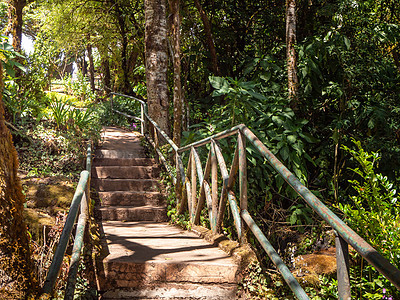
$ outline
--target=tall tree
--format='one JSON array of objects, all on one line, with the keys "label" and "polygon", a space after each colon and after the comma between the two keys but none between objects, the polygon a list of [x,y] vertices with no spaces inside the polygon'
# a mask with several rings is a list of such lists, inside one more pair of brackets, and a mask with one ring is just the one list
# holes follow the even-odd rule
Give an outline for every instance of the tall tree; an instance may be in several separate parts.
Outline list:
[{"label": "tall tree", "polygon": [[128,32],[127,25],[125,21],[125,15],[122,10],[122,8],[119,4],[118,2],[111,5],[115,7],[116,12],[116,16],[121,37],[122,46],[121,53],[122,64],[123,78],[123,85],[122,89],[124,93],[128,94],[132,94],[132,89],[130,85],[129,80],[128,71],[129,69],[127,57],[128,53],[127,54],[128,42]]},{"label": "tall tree", "polygon": [[108,95],[111,91],[111,78],[109,61],[109,57],[107,51],[107,49],[102,49],[102,47],[98,46],[100,56],[101,60],[101,68],[103,75],[103,83],[105,94]]},{"label": "tall tree", "polygon": [[299,82],[297,74],[297,60],[295,47],[296,41],[296,0],[286,0],[286,36],[287,58],[288,87],[289,98],[291,99],[291,107],[296,111],[298,104],[298,90]]},{"label": "tall tree", "polygon": [[92,46],[90,43],[90,37],[88,37],[87,52],[88,57],[89,61],[89,80],[91,89],[94,93],[95,89],[95,72],[94,63],[93,59]]},{"label": "tall tree", "polygon": [[5,124],[3,104],[2,101],[2,92],[3,84],[2,79],[3,73],[2,68],[2,64],[0,61],[0,216],[0,299],[23,299],[34,292],[36,287],[33,264],[31,257],[29,239],[25,222],[23,216],[23,204],[25,200],[22,190],[22,185],[17,175],[18,165],[17,153],[14,147],[11,135]]},{"label": "tall tree", "polygon": [[[8,27],[10,30],[13,39],[12,44],[14,50],[21,53],[22,49],[21,46],[22,40],[23,18],[23,9],[27,4],[27,0],[9,0],[8,21]],[[17,79],[22,75],[22,71],[20,68],[14,67]],[[16,60],[20,63],[22,63],[22,58],[18,57]]]},{"label": "tall tree", "polygon": [[180,0],[169,0],[170,10],[171,14],[172,22],[170,22],[171,26],[171,31],[173,46],[173,58],[174,80],[174,88],[173,99],[174,113],[173,136],[173,140],[179,147],[181,139],[182,123],[183,115],[182,111],[183,103],[183,99],[181,81],[181,60],[180,37]]},{"label": "tall tree", "polygon": [[215,45],[213,40],[211,28],[211,24],[208,17],[203,8],[199,0],[194,0],[195,5],[200,15],[204,28],[204,30],[206,38],[206,42],[210,53],[211,67],[212,72],[216,75],[221,75],[218,63],[217,55]]},{"label": "tall tree", "polygon": [[168,59],[167,36],[166,7],[165,0],[145,0],[145,44],[147,93],[148,109],[150,117],[156,121],[165,132],[169,133],[169,119],[168,114],[169,106],[167,80],[167,63]]},{"label": "tall tree", "polygon": [[13,42],[12,43],[13,47],[17,52],[21,52],[22,31],[23,27],[23,10],[26,5],[27,5],[27,1],[25,0],[9,0],[9,27],[13,38]]}]

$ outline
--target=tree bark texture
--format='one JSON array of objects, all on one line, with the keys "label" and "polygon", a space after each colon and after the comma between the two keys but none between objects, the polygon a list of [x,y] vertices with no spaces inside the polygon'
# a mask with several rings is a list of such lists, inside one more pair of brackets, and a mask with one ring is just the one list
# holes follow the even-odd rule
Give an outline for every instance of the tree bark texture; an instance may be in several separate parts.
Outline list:
[{"label": "tree bark texture", "polygon": [[[27,0],[9,0],[8,21],[9,24],[8,27],[10,30],[13,38],[12,43],[14,50],[21,53],[22,50],[21,45],[22,39],[23,17],[23,9],[27,4]],[[17,78],[22,76],[22,71],[19,67],[14,67],[15,72]],[[20,63],[24,62],[20,56],[15,59]]]},{"label": "tree bark texture", "polygon": [[78,64],[81,70],[83,76],[87,76],[88,71],[87,68],[87,64],[84,53],[82,56],[77,59],[78,60]]},{"label": "tree bark texture", "polygon": [[0,165],[0,270],[0,299],[25,299],[29,294],[32,295],[36,289],[36,285],[33,264],[31,257],[29,238],[27,232],[27,228],[23,216],[23,205],[25,198],[22,192],[22,186],[20,180],[17,175],[18,165],[17,153],[14,147],[11,134],[5,124],[2,97],[3,82],[2,81],[2,65],[0,62]]},{"label": "tree bark texture", "polygon": [[146,66],[147,96],[149,116],[154,119],[167,134],[169,134],[169,121],[168,114],[169,106],[167,80],[167,67],[168,59],[167,36],[166,7],[165,0],[145,0],[145,44]]},{"label": "tree bark texture", "polygon": [[126,27],[125,18],[119,5],[116,5],[117,18],[121,37],[121,61],[122,65],[123,81],[122,92],[126,94],[132,94],[132,87],[130,86],[129,79],[129,73],[128,58],[127,59],[128,52],[127,54],[128,46],[128,38],[127,34],[128,32]]},{"label": "tree bark texture", "polygon": [[89,43],[87,46],[87,50],[89,62],[89,79],[90,85],[92,92],[95,92],[95,73],[93,57],[92,52],[92,47]]},{"label": "tree bark texture", "polygon": [[173,135],[173,140],[176,145],[180,146],[181,139],[182,125],[183,112],[182,111],[183,103],[183,99],[181,81],[181,60],[180,37],[180,0],[169,0],[171,16],[172,18],[171,27],[173,55],[174,83],[174,91],[173,98],[174,112]]},{"label": "tree bark texture", "polygon": [[221,75],[219,67],[218,62],[216,51],[213,39],[212,37],[211,24],[207,16],[207,15],[203,9],[201,4],[199,0],[194,0],[195,5],[200,15],[204,28],[205,35],[210,54],[211,65],[211,69],[214,74],[219,76]]},{"label": "tree bark texture", "polygon": [[15,51],[20,52],[21,52],[22,29],[23,27],[23,8],[27,5],[27,1],[25,0],[10,0],[9,3],[10,7],[9,8],[9,23],[11,23],[11,32],[13,39],[12,45]]},{"label": "tree bark texture", "polygon": [[291,100],[291,107],[296,111],[298,104],[298,85],[299,85],[297,73],[297,62],[295,46],[296,44],[296,0],[286,0],[286,35],[287,57],[288,83],[288,89],[289,97]]},{"label": "tree bark texture", "polygon": [[111,91],[111,78],[110,69],[109,60],[108,56],[102,56],[101,59],[101,64],[103,75],[103,83],[105,94],[108,95]]}]

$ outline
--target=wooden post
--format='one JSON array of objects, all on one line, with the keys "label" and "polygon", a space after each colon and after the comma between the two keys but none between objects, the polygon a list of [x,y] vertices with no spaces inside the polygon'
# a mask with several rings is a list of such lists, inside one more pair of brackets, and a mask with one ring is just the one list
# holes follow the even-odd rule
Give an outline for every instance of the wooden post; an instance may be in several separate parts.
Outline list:
[{"label": "wooden post", "polygon": [[[157,130],[155,126],[153,126],[153,133],[154,137],[155,149],[159,149],[159,141],[158,134]],[[156,162],[159,163],[160,163],[160,160],[157,154],[156,157]]]},{"label": "wooden post", "polygon": [[191,199],[189,208],[189,212],[191,216],[191,220],[195,218],[195,211],[197,204],[196,198],[197,194],[197,185],[196,166],[194,154],[195,149],[193,148],[192,147],[191,156],[191,185],[192,183],[191,190],[191,195],[192,199]]},{"label": "wooden post", "polygon": [[341,300],[351,300],[351,292],[349,272],[349,259],[348,244],[335,230],[335,241],[336,251],[337,271],[338,289],[339,299]]},{"label": "wooden post", "polygon": [[210,222],[213,233],[216,233],[217,229],[217,224],[218,202],[218,179],[217,160],[214,145],[215,144],[211,143],[211,173],[212,195],[212,211],[211,218]]},{"label": "wooden post", "polygon": [[141,102],[141,120],[142,118],[141,127],[141,133],[143,136],[146,132],[145,126],[146,128],[145,122],[146,124],[145,120],[145,116],[144,111],[145,108],[143,104]]},{"label": "wooden post", "polygon": [[[243,210],[247,210],[248,205],[247,198],[247,173],[246,150],[246,137],[239,131],[238,137],[239,167],[239,179],[240,201],[240,207],[241,211]],[[240,238],[241,243],[244,243],[246,240],[245,232],[244,228],[245,224],[242,220],[242,235]]]}]

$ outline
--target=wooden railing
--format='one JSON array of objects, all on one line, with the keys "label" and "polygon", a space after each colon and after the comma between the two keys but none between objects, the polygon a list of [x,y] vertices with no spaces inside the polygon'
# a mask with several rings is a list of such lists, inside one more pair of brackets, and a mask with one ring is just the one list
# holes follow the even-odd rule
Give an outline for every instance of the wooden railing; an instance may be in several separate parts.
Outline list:
[{"label": "wooden railing", "polygon": [[[271,260],[275,265],[290,288],[298,299],[309,299],[307,295],[256,223],[248,211],[247,196],[247,158],[246,143],[250,143],[268,163],[319,216],[336,231],[336,250],[337,272],[339,299],[351,299],[350,288],[348,247],[349,244],[363,257],[400,290],[400,271],[347,225],[325,205],[284,166],[250,130],[242,124],[183,147],[178,147],[147,113],[146,103],[142,100],[126,95],[111,93],[112,96],[123,96],[139,102],[141,106],[141,118],[123,112],[115,111],[127,117],[140,121],[142,134],[144,134],[154,148],[161,162],[168,172],[175,187],[177,197],[178,214],[188,210],[191,222],[199,225],[202,209],[206,207],[211,228],[213,232],[221,232],[221,226],[227,206],[231,210],[237,234],[241,243],[246,241],[245,229],[246,225],[252,232]],[[229,171],[224,159],[218,141],[236,135],[236,146]],[[175,169],[160,149],[160,138],[172,147],[174,154]],[[209,150],[204,170],[197,149],[208,144]],[[82,182],[78,186],[76,197],[81,199],[88,181],[81,178]],[[49,272],[46,291],[50,290],[55,285],[52,280],[57,272]],[[182,160],[183,152],[189,152],[188,164],[185,169]],[[70,210],[71,218],[75,219],[77,208],[74,200]],[[60,251],[57,249],[54,261],[59,265],[59,252],[64,254],[66,248],[62,246]],[[222,188],[218,189],[218,167],[222,178]],[[68,214],[65,236],[69,236],[71,230],[68,221]],[[239,185],[237,198],[234,187],[235,182]],[[64,231],[60,243],[65,244]]]},{"label": "wooden railing", "polygon": [[64,257],[79,210],[80,210],[72,253],[68,274],[68,277],[64,300],[73,300],[78,269],[81,252],[83,245],[83,241],[86,225],[89,215],[90,193],[91,163],[92,165],[92,145],[90,141],[87,149],[86,166],[86,170],[82,171],[80,175],[80,179],[73,198],[58,244],[41,291],[40,299],[47,299],[52,296]]},{"label": "wooden railing", "polygon": [[[335,241],[336,247],[337,274],[339,299],[351,299],[348,245],[350,245],[393,284],[400,291],[400,271],[348,226],[295,177],[255,135],[249,128],[242,124],[183,147],[178,147],[147,113],[146,103],[142,100],[129,96],[118,94],[113,94],[133,99],[141,103],[141,118],[123,114],[127,117],[132,117],[141,122],[141,132],[148,138],[168,172],[175,186],[178,203],[178,213],[181,214],[188,210],[192,224],[199,224],[201,211],[205,206],[207,209],[211,230],[216,233],[221,233],[221,226],[228,202],[234,220],[235,226],[240,242],[246,242],[244,226],[249,228],[275,265],[290,288],[298,299],[310,299],[253,219],[248,211],[247,194],[247,158],[246,143],[249,142],[269,164],[315,212],[335,230],[336,237]],[[236,147],[230,169],[228,169],[217,141],[237,135]],[[159,139],[164,139],[173,149],[175,156],[176,177],[172,166],[159,148]],[[210,145],[209,151],[204,170],[196,149],[206,145]],[[190,151],[187,167],[183,166],[181,154]],[[223,184],[220,194],[218,187],[218,166],[222,177]],[[239,185],[239,194],[238,201],[233,188],[236,181]]]}]

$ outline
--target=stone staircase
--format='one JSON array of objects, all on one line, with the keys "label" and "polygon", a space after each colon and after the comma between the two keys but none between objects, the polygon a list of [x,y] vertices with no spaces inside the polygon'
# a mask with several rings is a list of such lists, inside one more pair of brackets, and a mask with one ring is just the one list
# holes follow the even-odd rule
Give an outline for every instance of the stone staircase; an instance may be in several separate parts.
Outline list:
[{"label": "stone staircase", "polygon": [[145,150],[141,145],[139,134],[111,127],[104,127],[104,141],[100,148],[96,150],[92,173],[92,185],[98,192],[101,204],[97,209],[102,222],[106,252],[102,258],[97,276],[103,300],[116,299],[235,299],[238,276],[238,265],[221,250],[200,238],[196,234],[182,230],[167,223],[166,204],[162,194],[162,186],[159,181],[160,168],[153,159],[147,157]]}]

